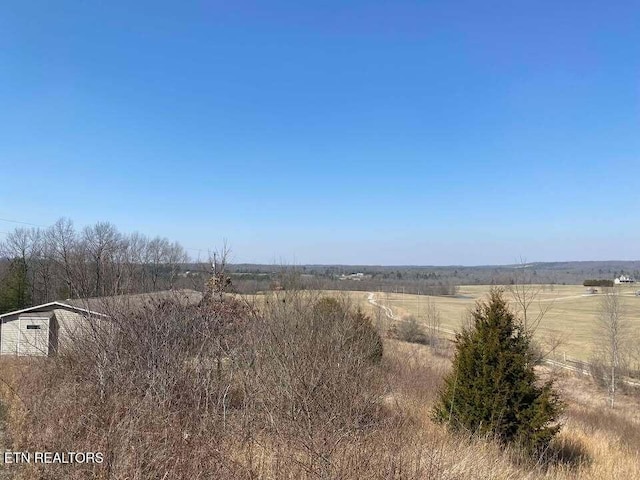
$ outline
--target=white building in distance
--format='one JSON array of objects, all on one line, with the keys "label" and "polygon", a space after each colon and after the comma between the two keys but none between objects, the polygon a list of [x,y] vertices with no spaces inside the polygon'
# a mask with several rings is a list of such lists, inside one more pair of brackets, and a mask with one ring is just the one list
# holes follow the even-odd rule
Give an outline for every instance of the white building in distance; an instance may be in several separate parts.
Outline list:
[{"label": "white building in distance", "polygon": [[630,276],[624,275],[620,275],[620,277],[616,278],[615,277],[614,283],[617,284],[630,284],[635,283],[635,280]]}]

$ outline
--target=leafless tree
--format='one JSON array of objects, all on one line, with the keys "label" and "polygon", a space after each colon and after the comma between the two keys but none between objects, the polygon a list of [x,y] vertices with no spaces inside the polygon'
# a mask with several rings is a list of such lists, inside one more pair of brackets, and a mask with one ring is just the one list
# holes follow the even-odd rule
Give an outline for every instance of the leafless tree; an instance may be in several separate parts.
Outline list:
[{"label": "leafless tree", "polygon": [[181,266],[189,260],[185,250],[178,242],[171,242],[165,238],[157,237],[151,240],[139,233],[121,234],[113,224],[102,222],[86,227],[78,233],[70,220],[62,218],[49,228],[18,228],[8,234],[6,239],[0,243],[0,256],[20,262],[26,274],[30,299],[34,303],[43,303],[54,299],[117,295],[127,293],[139,293],[173,288],[178,285]]},{"label": "leafless tree", "polygon": [[147,268],[145,268],[145,262],[149,243],[149,239],[145,236],[137,232],[135,232],[128,237],[129,256],[128,275],[137,283],[139,291],[146,291],[149,279],[148,276]]},{"label": "leafless tree", "polygon": [[205,298],[209,300],[215,299],[222,300],[225,293],[230,291],[232,287],[231,277],[227,275],[227,270],[229,258],[232,252],[225,239],[221,251],[215,251],[209,255],[209,262],[211,266],[211,275],[205,286]]},{"label": "leafless tree", "polygon": [[105,295],[109,289],[104,285],[105,279],[109,274],[108,267],[113,264],[113,256],[120,240],[120,235],[115,226],[108,222],[99,222],[93,226],[86,227],[83,233],[83,241],[91,262],[94,266],[93,276],[95,282],[93,290],[93,294],[97,296]]},{"label": "leafless tree", "polygon": [[160,237],[155,237],[147,243],[145,258],[145,262],[148,266],[150,271],[150,290],[157,290],[161,275],[163,266],[166,263],[166,259],[168,247],[168,240]]},{"label": "leafless tree", "polygon": [[47,229],[45,233],[51,254],[53,263],[59,266],[58,270],[63,278],[66,285],[66,289],[69,296],[79,295],[79,287],[75,281],[76,276],[74,271],[77,239],[73,224],[68,218],[59,218],[54,225]]},{"label": "leafless tree", "polygon": [[428,342],[434,349],[438,350],[440,346],[441,326],[441,315],[436,305],[428,298],[427,299],[424,314],[425,322],[427,333]]},{"label": "leafless tree", "polygon": [[41,242],[38,229],[33,228],[29,229],[25,228],[17,228],[12,232],[10,232],[7,236],[2,249],[5,255],[10,258],[18,261],[22,264],[28,279],[29,287],[29,298],[35,298],[37,292],[36,277],[37,273],[34,267],[40,253],[39,251]]},{"label": "leafless tree", "polygon": [[640,330],[636,329],[632,334],[630,345],[630,350],[629,357],[630,361],[629,364],[630,374],[635,378],[640,378]]},{"label": "leafless tree", "polygon": [[515,266],[514,272],[510,279],[510,284],[507,288],[512,300],[520,314],[525,331],[532,335],[536,332],[542,320],[552,307],[554,302],[543,302],[540,297],[543,290],[543,285],[535,283],[534,272],[526,262],[526,259],[521,258],[519,264]]},{"label": "leafless tree", "polygon": [[174,288],[180,265],[188,261],[188,255],[182,246],[177,242],[173,242],[168,245],[166,259],[168,267],[168,281],[170,290]]},{"label": "leafless tree", "polygon": [[604,376],[608,389],[610,407],[614,407],[615,396],[622,372],[626,362],[626,356],[629,352],[630,326],[628,319],[626,319],[619,289],[615,287],[605,289],[601,297],[599,312],[595,334],[596,338],[595,347],[595,356],[594,365],[603,367],[601,371],[593,372],[598,376]]},{"label": "leafless tree", "polygon": [[119,239],[113,254],[112,279],[111,294],[117,295],[132,291],[135,289],[134,283],[135,279],[135,271],[133,261],[131,242],[130,237],[122,234]]}]

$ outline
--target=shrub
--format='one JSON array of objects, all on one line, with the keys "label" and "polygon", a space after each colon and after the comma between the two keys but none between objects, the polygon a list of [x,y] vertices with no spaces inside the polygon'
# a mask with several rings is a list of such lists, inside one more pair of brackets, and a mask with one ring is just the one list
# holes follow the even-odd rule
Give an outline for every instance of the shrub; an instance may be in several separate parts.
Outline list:
[{"label": "shrub", "polygon": [[351,316],[353,324],[353,336],[365,345],[365,354],[367,359],[374,363],[380,362],[382,358],[384,350],[383,342],[379,333],[373,325],[370,317],[366,316],[359,307]]},{"label": "shrub", "polygon": [[412,343],[424,344],[428,343],[423,327],[420,324],[414,317],[411,317],[399,323],[396,328],[397,339],[407,342]]},{"label": "shrub", "polygon": [[331,325],[337,322],[343,322],[344,331],[346,346],[354,349],[368,359],[375,363],[381,360],[383,353],[383,343],[380,335],[373,325],[370,318],[362,312],[360,308],[353,310],[347,302],[341,302],[337,299],[332,297],[324,297],[315,302],[312,308],[313,318],[312,322],[321,322],[316,328],[330,328]]},{"label": "shrub", "polygon": [[255,346],[257,361],[253,364],[249,382],[248,402],[253,402],[249,409],[253,424],[278,444],[283,445],[289,458],[297,458],[309,477],[334,478],[333,460],[337,451],[378,423],[381,413],[381,403],[384,387],[384,379],[377,364],[382,354],[382,340],[366,316],[350,308],[347,302],[332,298],[315,299],[312,293],[285,291],[273,293],[264,309],[264,322],[257,327]]},{"label": "shrub", "polygon": [[537,386],[534,368],[535,359],[530,346],[530,337],[523,329],[509,309],[500,289],[492,289],[488,303],[480,302],[472,314],[474,323],[456,336],[456,350],[452,371],[447,377],[438,402],[433,412],[436,420],[447,423],[452,429],[493,436],[500,442],[513,443],[531,454],[539,453],[545,449],[560,427],[555,423],[561,410],[561,404],[549,381],[541,386]]}]

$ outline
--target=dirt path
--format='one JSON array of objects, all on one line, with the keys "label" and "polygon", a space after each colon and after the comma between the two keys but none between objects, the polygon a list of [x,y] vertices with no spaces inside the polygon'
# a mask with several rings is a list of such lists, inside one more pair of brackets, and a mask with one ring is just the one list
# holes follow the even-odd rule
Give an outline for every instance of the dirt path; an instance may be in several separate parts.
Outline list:
[{"label": "dirt path", "polygon": [[398,319],[394,314],[391,308],[385,305],[380,304],[376,301],[374,293],[370,292],[369,294],[368,292],[368,302],[372,305],[382,309],[387,317],[392,320],[398,320]]},{"label": "dirt path", "polygon": [[[375,293],[369,291],[368,296],[368,302],[372,305],[381,309],[390,320],[398,321],[402,321],[402,319],[396,316],[391,308],[391,307],[378,303],[375,297]],[[440,327],[434,327],[439,331],[448,335],[455,336],[455,331],[448,329]]]}]

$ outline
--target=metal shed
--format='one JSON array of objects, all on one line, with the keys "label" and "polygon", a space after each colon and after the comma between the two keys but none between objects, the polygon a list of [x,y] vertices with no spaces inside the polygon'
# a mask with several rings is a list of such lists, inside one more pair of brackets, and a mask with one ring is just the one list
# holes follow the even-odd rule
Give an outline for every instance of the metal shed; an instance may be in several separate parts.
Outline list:
[{"label": "metal shed", "polygon": [[39,305],[18,311],[10,312],[0,315],[0,355],[23,355],[50,356],[57,352],[60,345],[84,328],[90,326],[91,322],[106,317],[103,314],[63,303],[59,302],[52,302],[47,304]]},{"label": "metal shed", "polygon": [[203,299],[202,293],[192,290],[185,289],[149,293],[84,299],[68,299],[63,302],[57,301],[7,313],[0,315],[0,355],[33,355],[48,356],[55,355],[66,342],[81,334],[101,325],[102,320],[109,319],[107,313],[119,308],[126,308],[132,310],[144,308],[148,305],[165,300],[173,300],[185,305],[196,305]]}]

